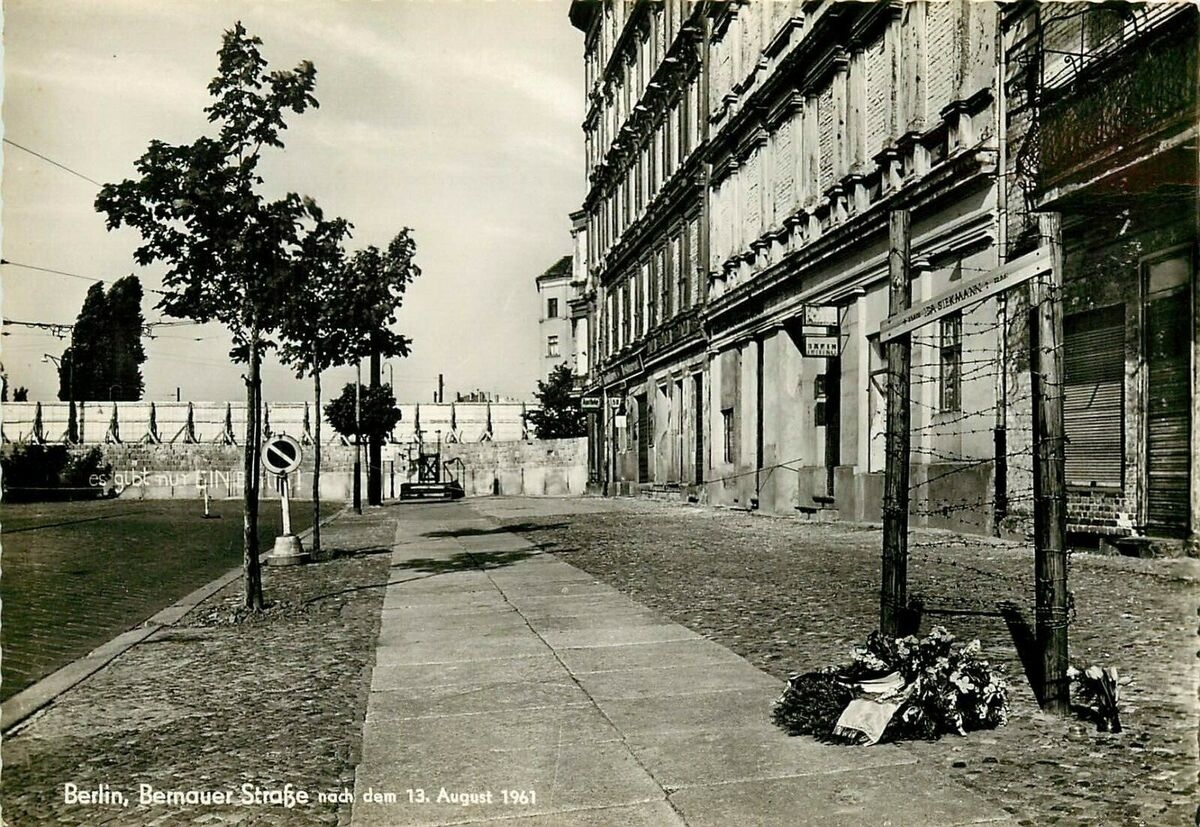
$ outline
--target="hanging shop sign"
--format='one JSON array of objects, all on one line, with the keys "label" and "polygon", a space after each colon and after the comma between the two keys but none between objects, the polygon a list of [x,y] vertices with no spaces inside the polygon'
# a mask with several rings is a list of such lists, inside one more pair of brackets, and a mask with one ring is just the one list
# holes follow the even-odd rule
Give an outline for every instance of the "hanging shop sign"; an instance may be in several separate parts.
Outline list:
[{"label": "hanging shop sign", "polygon": [[822,358],[836,357],[839,353],[839,337],[835,335],[830,336],[826,335],[818,336],[803,335],[803,355],[807,357]]},{"label": "hanging shop sign", "polygon": [[602,407],[602,397],[585,395],[581,397],[580,406],[583,411],[599,411]]},{"label": "hanging shop sign", "polygon": [[969,281],[961,282],[939,295],[915,307],[885,319],[880,326],[880,342],[885,343],[937,319],[1050,271],[1051,265],[1049,246],[1045,246]]},{"label": "hanging shop sign", "polygon": [[835,305],[803,305],[803,325],[811,326],[837,327],[839,323],[838,314],[839,308]]},{"label": "hanging shop sign", "polygon": [[839,333],[839,308],[835,305],[803,305],[800,331],[803,356],[813,358],[828,358],[838,356],[840,340]]}]

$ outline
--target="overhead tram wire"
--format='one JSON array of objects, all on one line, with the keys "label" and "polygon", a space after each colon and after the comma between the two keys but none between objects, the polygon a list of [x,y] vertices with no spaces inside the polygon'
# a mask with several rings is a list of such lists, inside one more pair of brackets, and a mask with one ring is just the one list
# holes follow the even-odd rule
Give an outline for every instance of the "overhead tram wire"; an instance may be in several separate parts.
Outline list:
[{"label": "overhead tram wire", "polygon": [[5,137],[2,142],[32,155],[70,174],[80,178],[98,187],[104,186],[100,182],[42,154]]},{"label": "overhead tram wire", "polygon": [[[0,265],[16,267],[30,270],[79,279],[93,283],[110,284],[106,279],[86,276],[66,271],[18,262],[7,259],[0,258]],[[143,291],[162,295],[167,295],[165,291],[143,287]]]}]

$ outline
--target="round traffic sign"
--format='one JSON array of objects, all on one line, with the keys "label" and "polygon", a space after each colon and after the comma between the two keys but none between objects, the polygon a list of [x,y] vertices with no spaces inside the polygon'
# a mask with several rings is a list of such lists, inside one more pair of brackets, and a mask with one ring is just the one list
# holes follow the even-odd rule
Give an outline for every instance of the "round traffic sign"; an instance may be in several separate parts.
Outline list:
[{"label": "round traffic sign", "polygon": [[290,473],[299,467],[301,460],[301,447],[297,440],[287,435],[279,435],[271,438],[265,442],[262,454],[262,460],[266,469],[273,474],[281,475]]}]

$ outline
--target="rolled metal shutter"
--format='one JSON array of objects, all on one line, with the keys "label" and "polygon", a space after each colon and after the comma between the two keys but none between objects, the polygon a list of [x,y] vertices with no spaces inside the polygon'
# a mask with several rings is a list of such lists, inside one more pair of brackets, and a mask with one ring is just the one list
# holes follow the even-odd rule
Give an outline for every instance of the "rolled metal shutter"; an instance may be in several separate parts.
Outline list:
[{"label": "rolled metal shutter", "polygon": [[1186,528],[1189,521],[1190,458],[1190,368],[1189,303],[1186,295],[1155,301],[1147,305],[1147,356],[1148,378],[1146,447],[1147,455],[1147,523],[1154,527],[1180,529]]},{"label": "rolled metal shutter", "polygon": [[1068,484],[1122,486],[1124,469],[1124,342],[1125,308],[1123,304],[1068,316],[1064,321],[1064,423],[1067,440],[1065,452],[1066,480]]}]

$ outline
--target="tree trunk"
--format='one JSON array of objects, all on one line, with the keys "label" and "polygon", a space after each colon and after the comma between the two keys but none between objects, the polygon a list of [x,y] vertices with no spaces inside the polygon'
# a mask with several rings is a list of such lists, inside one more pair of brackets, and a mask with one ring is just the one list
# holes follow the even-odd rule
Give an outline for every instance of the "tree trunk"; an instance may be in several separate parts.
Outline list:
[{"label": "tree trunk", "polygon": [[[381,434],[372,433],[368,439],[368,504],[377,506],[382,504],[381,444],[382,438]],[[381,381],[381,357],[377,340],[377,336],[372,333],[373,342],[369,366],[369,375],[370,387],[374,391],[379,389]]]},{"label": "tree trunk", "polygon": [[[321,385],[319,369],[314,369],[314,396],[316,417],[314,427],[314,465],[312,489],[313,513],[311,542],[313,559],[318,559],[320,551],[320,482],[321,460]],[[317,355],[314,347],[314,357]],[[318,363],[314,358],[314,364]]]},{"label": "tree trunk", "polygon": [[258,337],[257,329],[252,329],[249,348],[249,361],[247,385],[246,427],[244,445],[244,554],[243,558],[244,582],[244,604],[247,609],[258,611],[263,608],[263,600],[258,539],[258,501],[257,478],[258,463],[257,444],[259,362]]}]

